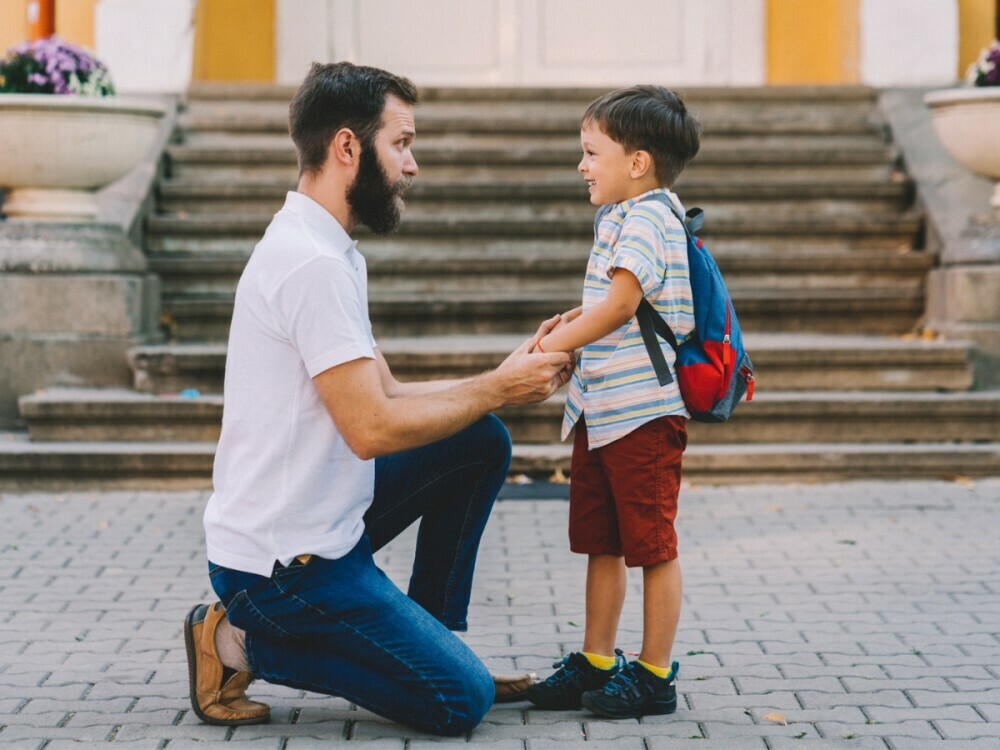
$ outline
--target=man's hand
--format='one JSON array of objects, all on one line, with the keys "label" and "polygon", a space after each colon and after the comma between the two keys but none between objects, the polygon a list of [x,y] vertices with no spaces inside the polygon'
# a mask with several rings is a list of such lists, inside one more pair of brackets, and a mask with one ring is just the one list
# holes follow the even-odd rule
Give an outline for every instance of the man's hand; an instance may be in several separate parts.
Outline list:
[{"label": "man's hand", "polygon": [[[491,375],[497,383],[501,393],[501,397],[505,405],[533,403],[546,400],[562,385],[567,381],[573,366],[573,356],[567,353],[557,352],[548,354],[540,353],[530,353],[538,339],[534,337],[527,340],[511,353]],[[545,330],[544,336],[558,320],[557,316],[542,324],[539,331]]]}]

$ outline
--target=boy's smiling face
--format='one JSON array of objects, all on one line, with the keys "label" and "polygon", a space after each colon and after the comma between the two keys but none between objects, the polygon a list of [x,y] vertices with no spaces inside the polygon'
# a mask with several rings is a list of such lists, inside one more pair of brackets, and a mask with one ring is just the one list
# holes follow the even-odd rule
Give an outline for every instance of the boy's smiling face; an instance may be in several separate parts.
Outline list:
[{"label": "boy's smiling face", "polygon": [[581,143],[583,155],[578,167],[588,186],[591,204],[596,205],[618,203],[645,192],[645,188],[639,189],[635,179],[633,154],[627,154],[622,145],[616,142],[603,132],[596,122],[591,121],[581,128]]}]

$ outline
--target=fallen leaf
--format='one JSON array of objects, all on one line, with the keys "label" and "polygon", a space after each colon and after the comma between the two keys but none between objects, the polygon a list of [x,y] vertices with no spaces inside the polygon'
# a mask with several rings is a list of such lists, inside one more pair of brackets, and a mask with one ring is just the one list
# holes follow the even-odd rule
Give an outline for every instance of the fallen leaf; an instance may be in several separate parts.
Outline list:
[{"label": "fallen leaf", "polygon": [[507,479],[507,483],[518,485],[525,485],[533,483],[533,481],[528,475],[524,474],[519,474],[514,476]]},{"label": "fallen leaf", "polygon": [[769,721],[782,724],[782,725],[787,726],[787,721],[785,717],[781,714],[775,713],[770,713],[763,716],[762,719],[764,721]]},{"label": "fallen leaf", "polygon": [[960,475],[957,475],[952,478],[952,482],[966,486],[972,488],[976,487],[976,483],[968,477]]},{"label": "fallen leaf", "polygon": [[561,467],[557,467],[551,476],[550,476],[548,482],[556,484],[567,484],[568,480],[563,472]]}]

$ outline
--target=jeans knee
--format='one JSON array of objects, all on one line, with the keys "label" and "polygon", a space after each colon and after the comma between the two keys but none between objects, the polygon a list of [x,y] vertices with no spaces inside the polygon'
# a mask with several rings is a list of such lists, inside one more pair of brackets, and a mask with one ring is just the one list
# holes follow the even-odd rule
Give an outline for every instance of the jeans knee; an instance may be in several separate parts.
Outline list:
[{"label": "jeans knee", "polygon": [[505,474],[509,466],[512,453],[512,443],[509,431],[501,420],[493,414],[488,414],[474,425],[482,433],[480,438],[484,453],[494,459],[501,468]]},{"label": "jeans knee", "polygon": [[476,674],[471,676],[463,683],[465,690],[463,694],[444,704],[437,704],[433,713],[434,725],[431,729],[432,733],[444,736],[459,736],[471,731],[478,726],[493,704],[495,696],[495,688],[490,674],[483,668]]}]

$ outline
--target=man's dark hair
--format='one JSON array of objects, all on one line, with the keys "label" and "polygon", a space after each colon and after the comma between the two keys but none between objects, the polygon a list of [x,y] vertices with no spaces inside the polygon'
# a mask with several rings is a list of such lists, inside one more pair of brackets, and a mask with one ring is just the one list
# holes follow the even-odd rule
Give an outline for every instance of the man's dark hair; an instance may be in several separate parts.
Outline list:
[{"label": "man's dark hair", "polygon": [[623,147],[627,153],[643,150],[649,152],[653,159],[656,177],[662,185],[672,186],[689,161],[697,154],[700,144],[701,124],[687,110],[680,98],[673,92],[661,86],[640,85],[611,92],[600,97],[590,104],[582,118],[582,126],[595,122],[606,135]]},{"label": "man's dark hair", "polygon": [[392,95],[411,105],[416,103],[418,95],[415,85],[407,79],[373,67],[352,65],[349,61],[329,64],[314,63],[291,103],[289,113],[289,130],[298,154],[300,174],[320,172],[326,160],[330,143],[336,132],[347,127],[360,139],[363,148],[370,146],[379,129],[387,95]]}]

